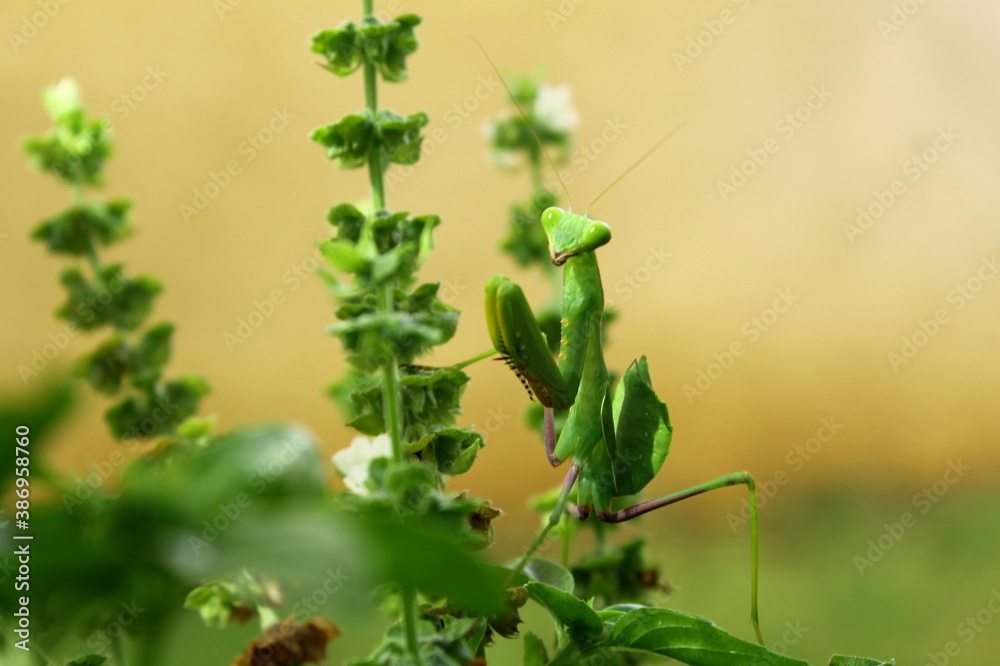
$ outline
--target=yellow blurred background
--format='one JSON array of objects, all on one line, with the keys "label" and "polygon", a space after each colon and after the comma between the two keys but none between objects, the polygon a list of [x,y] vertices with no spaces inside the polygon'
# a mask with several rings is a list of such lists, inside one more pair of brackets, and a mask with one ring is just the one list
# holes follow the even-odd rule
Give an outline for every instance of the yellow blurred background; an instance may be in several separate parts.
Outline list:
[{"label": "yellow blurred background", "polygon": [[[941,504],[995,485],[1000,316],[998,180],[1000,173],[1000,49],[996,42],[1000,6],[990,2],[759,2],[755,0],[620,3],[574,0],[441,3],[377,1],[376,9],[424,16],[408,84],[381,85],[381,104],[400,113],[427,112],[431,118],[421,164],[389,175],[389,207],[444,218],[422,278],[443,281],[447,300],[463,312],[457,336],[425,363],[449,365],[487,349],[481,288],[492,273],[511,274],[539,305],[548,298],[547,283],[498,252],[510,204],[530,193],[527,173],[501,174],[489,163],[481,126],[508,104],[471,36],[480,40],[504,73],[525,73],[542,64],[551,83],[569,83],[582,121],[575,134],[579,151],[564,169],[578,211],[678,122],[685,127],[598,203],[590,213],[610,223],[615,238],[599,255],[608,299],[621,309],[607,345],[608,365],[619,369],[643,353],[675,425],[674,449],[653,490],[677,489],[728,472],[747,468],[763,483],[784,480],[773,502],[794,508],[813,486],[844,481],[901,499],[892,508],[915,510],[910,497],[943,478],[956,460],[968,468]],[[135,236],[106,255],[166,283],[153,317],[178,323],[171,371],[202,373],[215,388],[203,411],[218,415],[221,429],[270,417],[297,420],[314,430],[331,454],[353,437],[322,389],[344,369],[339,342],[323,331],[335,319],[321,280],[309,274],[330,205],[364,199],[366,173],[336,171],[307,133],[362,106],[361,77],[338,80],[317,66],[308,37],[360,12],[358,2],[164,2],[7,0],[0,8],[4,30],[0,181],[5,209],[0,235],[2,389],[13,394],[62,370],[97,341],[79,336],[35,377],[18,370],[66,327],[51,314],[63,297],[55,275],[67,263],[26,238],[30,227],[68,204],[64,188],[30,170],[17,144],[49,126],[38,95],[66,74],[79,81],[87,108],[112,117],[117,145],[102,196],[133,196]],[[548,468],[536,437],[520,424],[525,392],[499,363],[473,365],[463,421],[487,431],[488,445],[475,469],[455,483],[525,519],[524,496],[556,484],[563,471]],[[92,397],[61,432],[53,453],[64,466],[83,472],[115,447],[103,428],[101,401]],[[698,517],[728,532],[724,513],[738,508],[736,492],[703,502]],[[225,338],[258,309],[274,311],[238,346]],[[872,538],[899,512],[873,516]],[[214,190],[215,179],[234,162],[228,185]],[[192,215],[198,193],[216,195]]]}]

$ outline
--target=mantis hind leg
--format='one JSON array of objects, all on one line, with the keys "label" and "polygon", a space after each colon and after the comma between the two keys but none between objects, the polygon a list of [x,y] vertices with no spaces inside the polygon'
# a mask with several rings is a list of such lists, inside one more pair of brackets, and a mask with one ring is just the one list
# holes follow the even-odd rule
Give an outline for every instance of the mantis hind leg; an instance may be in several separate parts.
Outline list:
[{"label": "mantis hind leg", "polygon": [[[657,509],[709,491],[736,485],[746,485],[749,493],[750,524],[751,536],[751,619],[759,644],[764,644],[760,628],[758,608],[758,519],[754,478],[747,472],[739,472],[722,476],[715,479],[660,498],[644,502],[616,511],[596,511],[597,518],[604,522],[615,523],[623,522]],[[578,507],[573,513],[579,517],[586,518],[590,512],[590,507]]]}]

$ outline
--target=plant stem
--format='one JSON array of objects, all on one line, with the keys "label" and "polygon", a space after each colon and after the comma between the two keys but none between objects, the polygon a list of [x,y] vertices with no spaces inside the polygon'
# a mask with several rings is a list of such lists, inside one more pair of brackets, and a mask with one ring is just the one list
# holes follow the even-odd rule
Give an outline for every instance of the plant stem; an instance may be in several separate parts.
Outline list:
[{"label": "plant stem", "polygon": [[576,481],[581,469],[579,465],[574,463],[565,477],[561,493],[545,527],[541,531],[535,540],[512,570],[507,582],[511,582],[515,575],[521,572],[544,541],[548,534],[560,521],[570,493]]},{"label": "plant stem", "polygon": [[[402,437],[402,410],[398,358],[392,357],[383,369],[383,407],[385,418],[384,424],[390,438],[394,461],[401,464],[405,459]],[[414,662],[420,664],[419,649],[417,601],[416,591],[410,586],[404,585],[401,591],[401,604],[402,622],[408,650]],[[372,142],[368,163],[374,215],[380,215],[386,208],[381,147],[378,140]],[[378,109],[377,86],[377,73],[374,62],[366,58],[364,64],[365,99],[366,107],[374,123]],[[377,304],[379,315],[390,316],[394,311],[395,280],[388,280],[377,287]],[[373,0],[363,0],[363,22],[368,23],[374,21]]]},{"label": "plant stem", "polygon": [[[393,357],[384,369],[383,402],[386,429],[392,443],[393,458],[397,462],[401,462],[405,459],[402,443],[402,419],[400,399],[398,361]],[[376,216],[386,210],[381,149],[378,141],[374,141],[368,157],[369,175],[373,205]],[[373,118],[378,111],[377,94],[377,73],[374,63],[366,59],[364,63],[365,98],[366,108]],[[395,284],[391,280],[379,285],[377,292],[378,313],[389,316],[393,311],[393,295]],[[364,22],[373,21],[373,0],[363,0]]]}]

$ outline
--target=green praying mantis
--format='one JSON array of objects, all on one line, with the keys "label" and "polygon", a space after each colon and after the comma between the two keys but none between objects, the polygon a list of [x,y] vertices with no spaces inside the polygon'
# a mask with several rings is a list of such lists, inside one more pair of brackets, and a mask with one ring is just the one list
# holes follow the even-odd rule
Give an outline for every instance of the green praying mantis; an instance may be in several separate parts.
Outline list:
[{"label": "green praying mantis", "polygon": [[[751,620],[759,643],[763,644],[758,616],[758,530],[755,481],[747,471],[728,474],[671,494],[616,510],[614,500],[640,493],[660,470],[669,451],[673,431],[667,407],[653,389],[645,355],[632,362],[613,390],[603,354],[602,337],[604,294],[595,251],[611,241],[610,227],[604,222],[552,206],[543,212],[540,220],[548,239],[552,262],[563,269],[559,362],[554,361],[537,321],[521,288],[505,276],[495,275],[487,282],[485,304],[487,325],[495,350],[544,408],[544,443],[549,462],[555,467],[572,459],[556,506],[541,533],[513,570],[521,571],[553,527],[558,524],[565,510],[584,521],[593,513],[601,521],[615,523],[626,521],[654,510],[706,492],[735,485],[745,485],[749,493],[751,541]],[[555,166],[503,77],[496,71],[553,170]],[[675,130],[662,139],[609,186],[598,199],[674,134]],[[552,410],[568,410],[567,419],[557,440]],[[578,484],[577,505],[566,507],[570,492]]]}]

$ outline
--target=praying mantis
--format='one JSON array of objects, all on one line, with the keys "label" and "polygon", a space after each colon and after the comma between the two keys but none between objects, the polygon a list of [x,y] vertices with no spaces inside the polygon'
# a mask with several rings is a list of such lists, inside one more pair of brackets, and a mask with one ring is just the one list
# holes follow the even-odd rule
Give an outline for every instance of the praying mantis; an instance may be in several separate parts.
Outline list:
[{"label": "praying mantis", "polygon": [[[592,514],[602,521],[616,524],[706,492],[735,485],[746,485],[749,495],[751,542],[751,619],[758,642],[763,644],[758,615],[758,530],[755,479],[747,472],[731,473],[665,496],[615,510],[614,500],[640,493],[661,469],[669,450],[673,430],[666,405],[653,389],[645,355],[632,362],[613,390],[602,347],[604,295],[596,251],[612,239],[609,224],[570,210],[550,206],[539,219],[547,236],[552,263],[563,268],[559,362],[555,362],[522,289],[504,275],[494,275],[486,284],[485,310],[488,329],[495,350],[535,398],[544,406],[544,443],[549,462],[555,467],[572,459],[557,503],[544,528],[513,570],[520,572],[566,510],[583,521]],[[558,178],[558,171],[501,74],[497,74]],[[670,132],[599,195],[598,199],[674,134]],[[552,410],[568,410],[567,419],[557,440]],[[566,508],[570,491],[578,484],[577,505]]]}]

